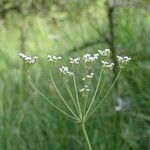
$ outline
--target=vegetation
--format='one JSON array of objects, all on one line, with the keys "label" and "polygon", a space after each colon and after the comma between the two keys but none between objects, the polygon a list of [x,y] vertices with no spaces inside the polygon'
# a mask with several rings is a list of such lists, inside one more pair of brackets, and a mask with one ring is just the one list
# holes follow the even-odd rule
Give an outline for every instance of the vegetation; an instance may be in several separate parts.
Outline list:
[{"label": "vegetation", "polygon": [[[79,127],[52,107],[48,105],[38,93],[32,88],[27,80],[18,57],[18,53],[21,52],[28,54],[40,56],[40,60],[32,69],[30,74],[36,87],[52,100],[56,100],[59,104],[60,100],[50,81],[49,83],[48,65],[45,59],[48,55],[60,55],[65,58],[81,56],[85,53],[95,53],[99,49],[109,48],[114,51],[111,61],[115,61],[116,55],[129,55],[132,59],[130,65],[122,72],[114,90],[108,97],[106,101],[91,118],[86,125],[87,132],[91,141],[94,150],[121,150],[150,150],[150,113],[149,109],[150,103],[150,91],[149,84],[150,70],[149,66],[150,62],[150,53],[149,48],[150,30],[149,1],[144,0],[142,1],[137,0],[124,2],[116,1],[112,5],[104,0],[96,0],[92,1],[88,0],[78,1],[71,0],[49,1],[43,0],[25,2],[25,1],[2,0],[0,3],[0,92],[0,149],[5,150],[33,149],[58,150],[82,150],[87,149],[86,143]],[[115,76],[116,69],[108,81],[108,86],[112,85],[112,80]],[[62,91],[66,98],[68,97],[60,81],[56,83],[62,87]],[[16,8],[12,9],[15,6],[19,6],[20,11],[16,11]],[[98,65],[96,65],[95,72],[98,72]],[[59,75],[55,73],[55,80]]]}]

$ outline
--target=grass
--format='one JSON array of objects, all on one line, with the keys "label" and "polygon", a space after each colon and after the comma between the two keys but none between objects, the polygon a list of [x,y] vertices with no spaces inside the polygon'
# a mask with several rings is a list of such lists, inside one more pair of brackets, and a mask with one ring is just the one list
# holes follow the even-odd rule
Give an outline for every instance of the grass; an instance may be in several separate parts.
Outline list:
[{"label": "grass", "polygon": [[[56,24],[50,23],[46,20],[38,16],[30,16],[23,21],[20,15],[15,15],[11,18],[8,18],[5,22],[0,24],[1,27],[0,32],[1,39],[0,40],[0,136],[0,149],[13,150],[25,149],[38,150],[42,149],[63,150],[63,149],[70,150],[81,150],[86,149],[86,145],[82,134],[77,125],[70,121],[64,116],[51,107],[32,89],[28,83],[22,85],[22,79],[21,66],[17,54],[21,47],[20,33],[22,24],[27,27],[23,28],[25,35],[25,41],[22,43],[25,47],[25,51],[28,53],[40,55],[44,59],[49,54],[55,54],[62,55],[69,57],[66,53],[71,47],[82,44],[84,40],[98,39],[99,35],[89,20],[84,15],[83,19],[76,23],[65,20]],[[112,94],[103,108],[98,111],[91,119],[88,124],[86,124],[91,142],[95,150],[103,149],[104,150],[131,150],[146,150],[150,149],[150,120],[149,113],[150,97],[149,80],[150,76],[149,59],[150,54],[149,47],[150,31],[149,27],[150,23],[150,18],[147,11],[141,10],[131,10],[129,11],[120,9],[116,15],[116,20],[118,24],[116,27],[116,46],[118,53],[131,55],[134,60],[128,69],[121,74],[119,81],[119,95],[125,99],[127,97],[131,103],[131,107],[121,112],[114,112],[113,101],[116,97]],[[54,91],[50,93],[47,87],[49,87],[48,78],[48,69],[44,60],[33,68],[32,77],[38,88],[59,102],[59,99]],[[107,48],[107,43],[97,43],[99,44],[87,48],[86,52],[99,49],[100,48]],[[97,28],[100,24],[104,32],[107,31],[106,25],[105,14],[103,14],[102,20],[98,20],[98,24],[95,25]],[[80,51],[72,55],[81,55],[84,51]],[[94,21],[100,17],[99,14],[94,18],[90,16]],[[100,35],[101,39],[104,35]],[[51,91],[53,89],[50,84]]]}]

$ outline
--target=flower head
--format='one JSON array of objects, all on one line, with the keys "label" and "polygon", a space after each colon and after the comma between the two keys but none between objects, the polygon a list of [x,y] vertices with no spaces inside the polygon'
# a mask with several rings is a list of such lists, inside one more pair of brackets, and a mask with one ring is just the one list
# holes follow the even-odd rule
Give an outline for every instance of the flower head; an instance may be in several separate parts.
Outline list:
[{"label": "flower head", "polygon": [[121,57],[122,56],[117,56],[117,59],[119,63],[119,65],[121,68],[125,68],[124,67],[127,63],[131,61],[131,58],[127,56]]},{"label": "flower head", "polygon": [[89,78],[87,79],[92,79],[94,75],[94,73],[91,73],[85,77]]},{"label": "flower head", "polygon": [[57,62],[57,61],[63,59],[60,57],[48,55],[47,58],[48,62],[52,65]]},{"label": "flower head", "polygon": [[74,58],[76,59],[70,58],[70,63],[74,65],[79,65],[80,61],[80,58]]},{"label": "flower head", "polygon": [[73,76],[73,72],[69,71],[69,68],[65,66],[61,66],[63,67],[59,68],[59,70],[62,75],[65,79],[69,79],[69,77]]},{"label": "flower head", "polygon": [[105,68],[107,70],[112,70],[114,66],[114,63],[110,63],[105,61],[102,61],[102,65],[104,69]]},{"label": "flower head", "polygon": [[101,51],[103,50],[98,50],[98,52],[102,59],[107,59],[108,58],[110,54],[110,50],[108,49],[104,49],[106,50]]},{"label": "flower head", "polygon": [[36,63],[36,62],[38,58],[37,56],[31,57],[26,55],[22,53],[19,53],[19,55],[26,67],[26,69],[29,69],[30,67],[31,66]]},{"label": "flower head", "polygon": [[94,62],[95,64],[95,62],[98,58],[99,55],[98,54],[94,54],[93,56],[90,54],[85,54],[83,57],[83,61],[89,68]]},{"label": "flower head", "polygon": [[87,86],[89,85],[85,85],[84,88],[83,88],[80,90],[78,91],[84,95],[87,95],[90,91],[89,87]]}]

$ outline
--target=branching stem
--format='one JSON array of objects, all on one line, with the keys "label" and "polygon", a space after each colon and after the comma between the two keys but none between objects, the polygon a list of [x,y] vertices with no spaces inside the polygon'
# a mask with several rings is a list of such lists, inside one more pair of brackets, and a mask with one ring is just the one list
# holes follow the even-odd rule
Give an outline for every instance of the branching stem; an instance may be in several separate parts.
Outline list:
[{"label": "branching stem", "polygon": [[82,119],[82,115],[81,108],[79,100],[77,87],[75,75],[75,71],[73,67],[73,79],[74,85],[76,96],[78,108],[79,111],[80,119]]},{"label": "branching stem", "polygon": [[77,105],[72,93],[68,83],[67,81],[63,81],[65,82],[66,89],[72,101],[77,112],[78,112],[78,110]]},{"label": "branching stem", "polygon": [[34,89],[44,98],[47,102],[53,106],[58,110],[67,116],[77,121],[78,121],[78,118],[74,117],[71,115],[70,115],[57,106],[52,102],[43,94],[35,87],[30,78],[29,76],[28,79],[28,80],[30,84],[33,88]]},{"label": "branching stem", "polygon": [[88,116],[87,118],[89,118],[98,108],[105,100],[108,95],[114,86],[120,75],[121,71],[121,68],[120,71],[119,71],[117,76],[110,88],[107,92],[103,98],[94,109]]},{"label": "branching stem", "polygon": [[74,113],[65,100],[62,96],[54,81],[51,70],[50,71],[50,77],[53,84],[59,96],[68,109],[77,119],[79,117]]},{"label": "branching stem", "polygon": [[96,95],[98,91],[101,80],[103,69],[101,69],[100,73],[99,78],[96,89],[93,96],[92,100],[86,113],[84,118],[86,118],[86,117],[90,110],[94,102]]}]

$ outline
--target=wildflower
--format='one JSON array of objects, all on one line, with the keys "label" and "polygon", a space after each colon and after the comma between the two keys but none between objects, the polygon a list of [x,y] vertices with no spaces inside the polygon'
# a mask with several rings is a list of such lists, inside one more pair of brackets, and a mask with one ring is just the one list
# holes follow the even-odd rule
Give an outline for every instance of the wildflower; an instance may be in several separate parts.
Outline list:
[{"label": "wildflower", "polygon": [[97,53],[92,56],[96,59],[98,59],[99,55],[98,53]]},{"label": "wildflower", "polygon": [[87,78],[82,78],[83,81],[87,80],[85,79]]},{"label": "wildflower", "polygon": [[37,56],[31,57],[26,55],[22,53],[19,53],[20,58],[21,58],[24,63],[27,70],[29,69],[31,65],[35,64],[38,58]]},{"label": "wildflower", "polygon": [[69,79],[69,77],[73,76],[73,72],[70,72],[68,67],[64,66],[63,65],[60,69],[59,67],[59,70],[62,75],[65,79]]},{"label": "wildflower", "polygon": [[105,61],[102,61],[103,68],[104,68],[108,70],[108,69],[112,70],[114,66],[114,63],[110,63]]},{"label": "wildflower", "polygon": [[91,80],[94,76],[94,73],[89,73],[91,74],[86,75],[86,77],[82,78],[82,82],[83,80],[85,84],[90,85],[91,81]]},{"label": "wildflower", "polygon": [[70,58],[70,63],[74,65],[79,65],[80,61],[80,58],[74,58],[76,59]]},{"label": "wildflower", "polygon": [[98,51],[101,56],[107,56],[107,58],[110,54],[110,50],[108,49],[103,50],[105,51],[99,50]]},{"label": "wildflower", "polygon": [[57,61],[63,59],[60,57],[48,55],[47,58],[48,61],[51,65],[57,62]]},{"label": "wildflower", "polygon": [[124,67],[129,61],[131,61],[131,58],[127,56],[121,57],[122,56],[117,56],[117,59],[119,63],[119,65],[121,68],[125,68]]},{"label": "wildflower", "polygon": [[92,79],[94,75],[94,73],[92,73],[88,75],[87,76],[88,79]]},{"label": "wildflower", "polygon": [[90,54],[86,54],[83,56],[83,60],[85,64],[89,67],[98,59],[98,54],[94,54],[93,56]]},{"label": "wildflower", "polygon": [[84,94],[83,95],[89,94],[87,93],[90,92],[90,88],[89,90],[88,85],[85,85],[84,88],[83,88],[80,90],[78,91]]},{"label": "wildflower", "polygon": [[103,50],[98,50],[99,55],[100,55],[103,60],[107,60],[108,59],[110,54],[110,50],[108,49],[104,49],[106,50],[101,51]]}]

